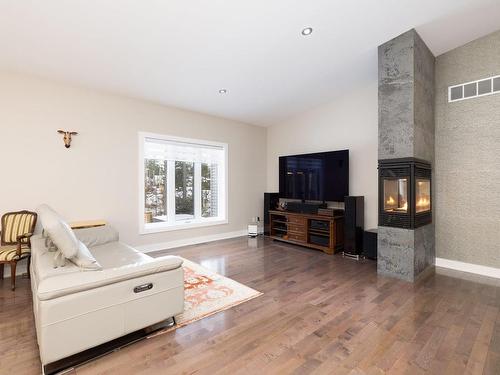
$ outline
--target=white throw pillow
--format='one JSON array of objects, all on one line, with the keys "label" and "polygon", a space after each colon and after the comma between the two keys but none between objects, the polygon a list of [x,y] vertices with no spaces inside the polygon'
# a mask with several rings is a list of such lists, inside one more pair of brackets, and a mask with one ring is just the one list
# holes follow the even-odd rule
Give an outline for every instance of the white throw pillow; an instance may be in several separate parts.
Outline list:
[{"label": "white throw pillow", "polygon": [[42,237],[44,238],[45,242],[45,246],[49,252],[55,252],[58,250],[57,248],[48,234],[44,231],[42,231]]},{"label": "white throw pillow", "polygon": [[85,270],[102,270],[101,266],[93,256],[86,246],[83,242],[79,241],[79,246],[78,250],[77,255],[70,259],[71,263],[72,262],[81,268]]},{"label": "white throw pillow", "polygon": [[64,267],[66,264],[66,259],[60,250],[56,249],[54,252],[53,263],[53,267],[55,268]]},{"label": "white throw pillow", "polygon": [[79,247],[79,242],[73,231],[65,221],[53,210],[48,206],[44,204],[37,208],[38,217],[40,218],[44,231],[46,231],[57,248],[61,251],[65,258],[69,259],[77,255]]}]

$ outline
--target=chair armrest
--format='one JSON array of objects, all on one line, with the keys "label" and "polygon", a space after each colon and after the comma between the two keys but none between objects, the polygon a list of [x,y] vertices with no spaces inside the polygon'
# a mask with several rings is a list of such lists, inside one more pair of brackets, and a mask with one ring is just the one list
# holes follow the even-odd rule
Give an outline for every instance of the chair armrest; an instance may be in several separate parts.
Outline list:
[{"label": "chair armrest", "polygon": [[17,236],[17,240],[18,242],[24,239],[28,239],[33,236],[33,233],[27,233]]},{"label": "chair armrest", "polygon": [[36,292],[40,300],[49,300],[66,295],[80,292],[131,279],[168,271],[180,268],[183,262],[182,258],[175,256],[165,256],[157,258],[151,258],[151,261],[130,264],[119,267],[94,271],[83,271],[76,273],[65,274],[58,276],[53,276],[43,280],[39,284]]},{"label": "chair armrest", "polygon": [[28,232],[17,236],[17,255],[20,256],[21,256],[22,253],[21,250],[23,242],[23,240],[28,240],[24,242],[24,243],[28,245],[29,248],[31,248],[30,238],[33,236],[33,233]]}]

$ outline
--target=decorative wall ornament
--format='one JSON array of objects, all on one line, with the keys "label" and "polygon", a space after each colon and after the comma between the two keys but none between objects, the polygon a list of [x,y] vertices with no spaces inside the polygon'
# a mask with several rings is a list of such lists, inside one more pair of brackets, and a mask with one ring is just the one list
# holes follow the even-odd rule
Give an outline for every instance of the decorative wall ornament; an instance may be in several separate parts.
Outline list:
[{"label": "decorative wall ornament", "polygon": [[74,135],[78,135],[78,133],[73,131],[69,131],[59,130],[58,131],[59,134],[63,134],[63,138],[64,144],[66,148],[70,148],[73,134]]}]

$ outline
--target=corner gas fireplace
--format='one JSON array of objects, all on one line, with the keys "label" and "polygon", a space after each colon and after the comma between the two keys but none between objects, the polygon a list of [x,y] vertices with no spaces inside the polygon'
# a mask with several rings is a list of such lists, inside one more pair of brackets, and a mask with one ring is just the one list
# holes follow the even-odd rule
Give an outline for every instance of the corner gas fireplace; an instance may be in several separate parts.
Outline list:
[{"label": "corner gas fireplace", "polygon": [[413,158],[403,158],[399,159],[393,159],[379,160],[379,225],[384,226],[411,229],[426,225],[432,222],[431,180],[431,164],[425,161]]}]

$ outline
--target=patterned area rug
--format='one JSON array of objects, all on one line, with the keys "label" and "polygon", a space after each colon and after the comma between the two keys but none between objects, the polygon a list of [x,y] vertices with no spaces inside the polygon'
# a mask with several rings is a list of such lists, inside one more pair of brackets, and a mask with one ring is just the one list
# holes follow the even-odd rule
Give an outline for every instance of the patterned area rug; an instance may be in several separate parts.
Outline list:
[{"label": "patterned area rug", "polygon": [[184,273],[185,301],[184,312],[176,317],[177,325],[173,327],[156,334],[161,334],[176,329],[203,318],[225,310],[262,295],[263,293],[257,291],[231,279],[209,270],[194,262],[184,259],[183,265]]}]

